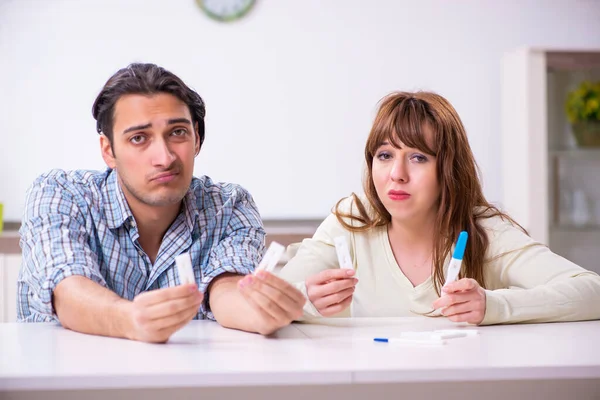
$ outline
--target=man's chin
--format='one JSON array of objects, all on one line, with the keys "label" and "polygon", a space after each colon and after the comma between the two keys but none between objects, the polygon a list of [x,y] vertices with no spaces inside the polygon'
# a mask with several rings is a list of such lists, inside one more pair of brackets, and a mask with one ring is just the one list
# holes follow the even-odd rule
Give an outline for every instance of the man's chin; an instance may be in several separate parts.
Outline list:
[{"label": "man's chin", "polygon": [[185,196],[186,192],[173,193],[163,194],[153,196],[149,196],[144,199],[144,203],[148,205],[159,207],[165,207],[180,203]]}]

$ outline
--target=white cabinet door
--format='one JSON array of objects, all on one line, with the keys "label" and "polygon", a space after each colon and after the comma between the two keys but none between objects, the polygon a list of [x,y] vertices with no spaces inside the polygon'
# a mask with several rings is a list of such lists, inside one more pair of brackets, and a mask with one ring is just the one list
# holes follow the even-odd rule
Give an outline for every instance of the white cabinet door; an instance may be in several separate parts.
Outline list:
[{"label": "white cabinet door", "polygon": [[548,196],[547,147],[546,80],[546,55],[544,51],[529,49],[520,49],[504,56],[502,72],[502,110],[503,206],[506,211],[528,230],[531,236],[544,244],[548,244]]},{"label": "white cabinet door", "polygon": [[22,258],[20,254],[0,254],[0,322],[16,322],[16,287],[18,274]]}]

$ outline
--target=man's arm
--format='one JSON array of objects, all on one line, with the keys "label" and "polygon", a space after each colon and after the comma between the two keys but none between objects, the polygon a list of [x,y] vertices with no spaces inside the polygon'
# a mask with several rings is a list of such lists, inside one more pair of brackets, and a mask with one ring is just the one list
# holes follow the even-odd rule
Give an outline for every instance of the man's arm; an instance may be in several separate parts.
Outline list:
[{"label": "man's arm", "polygon": [[127,337],[129,321],[127,315],[130,302],[120,297],[110,290],[82,276],[70,276],[61,281],[56,287],[53,294],[53,305],[60,322],[65,328],[86,333],[117,337]]},{"label": "man's arm", "polygon": [[171,335],[185,325],[195,316],[203,298],[195,284],[184,285],[142,293],[131,301],[123,299],[108,289],[82,276],[70,276],[61,281],[56,287],[53,294],[54,308],[62,325],[66,328],[83,333],[124,338],[149,342],[166,342]]},{"label": "man's arm", "polygon": [[86,333],[130,338],[140,340],[158,342],[164,341],[181,326],[195,316],[202,299],[195,284],[142,293],[131,302],[123,299],[109,289],[99,267],[96,254],[89,245],[89,234],[85,217],[82,212],[87,206],[75,185],[62,171],[53,171],[37,179],[28,192],[21,232],[21,245],[23,252],[23,261],[18,280],[18,320],[26,322],[59,321],[67,328]]},{"label": "man's arm", "polygon": [[231,197],[224,203],[220,212],[226,225],[221,227],[222,231],[218,233],[219,241],[211,250],[207,266],[203,271],[201,287],[207,294],[206,304],[203,310],[209,318],[214,318],[223,326],[267,335],[284,326],[301,316],[305,299],[302,293],[284,280],[264,271],[253,272],[260,261],[264,251],[265,233],[259,213],[250,194],[241,187],[236,187]]},{"label": "man's arm", "polygon": [[267,335],[301,317],[304,304],[306,300],[302,293],[285,281],[265,271],[259,271],[256,275],[241,276],[228,273],[221,275],[214,280],[209,288],[211,309],[216,319],[222,326]]}]

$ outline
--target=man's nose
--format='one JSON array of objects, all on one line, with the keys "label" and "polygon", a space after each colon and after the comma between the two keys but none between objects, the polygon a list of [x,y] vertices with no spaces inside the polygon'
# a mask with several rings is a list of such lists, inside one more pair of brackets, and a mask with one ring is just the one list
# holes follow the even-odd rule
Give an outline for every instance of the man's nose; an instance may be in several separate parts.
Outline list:
[{"label": "man's nose", "polygon": [[153,148],[152,161],[153,165],[166,168],[170,166],[176,159],[175,155],[170,148],[168,144],[165,140],[158,140],[153,144]]}]

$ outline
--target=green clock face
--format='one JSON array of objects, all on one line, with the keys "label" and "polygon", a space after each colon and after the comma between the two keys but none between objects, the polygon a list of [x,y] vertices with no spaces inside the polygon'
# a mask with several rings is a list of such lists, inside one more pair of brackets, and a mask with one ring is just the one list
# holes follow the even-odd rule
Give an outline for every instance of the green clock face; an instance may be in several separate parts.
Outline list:
[{"label": "green clock face", "polygon": [[201,9],[210,17],[221,22],[227,22],[239,19],[246,15],[250,9],[254,6],[256,0],[196,0]]}]

